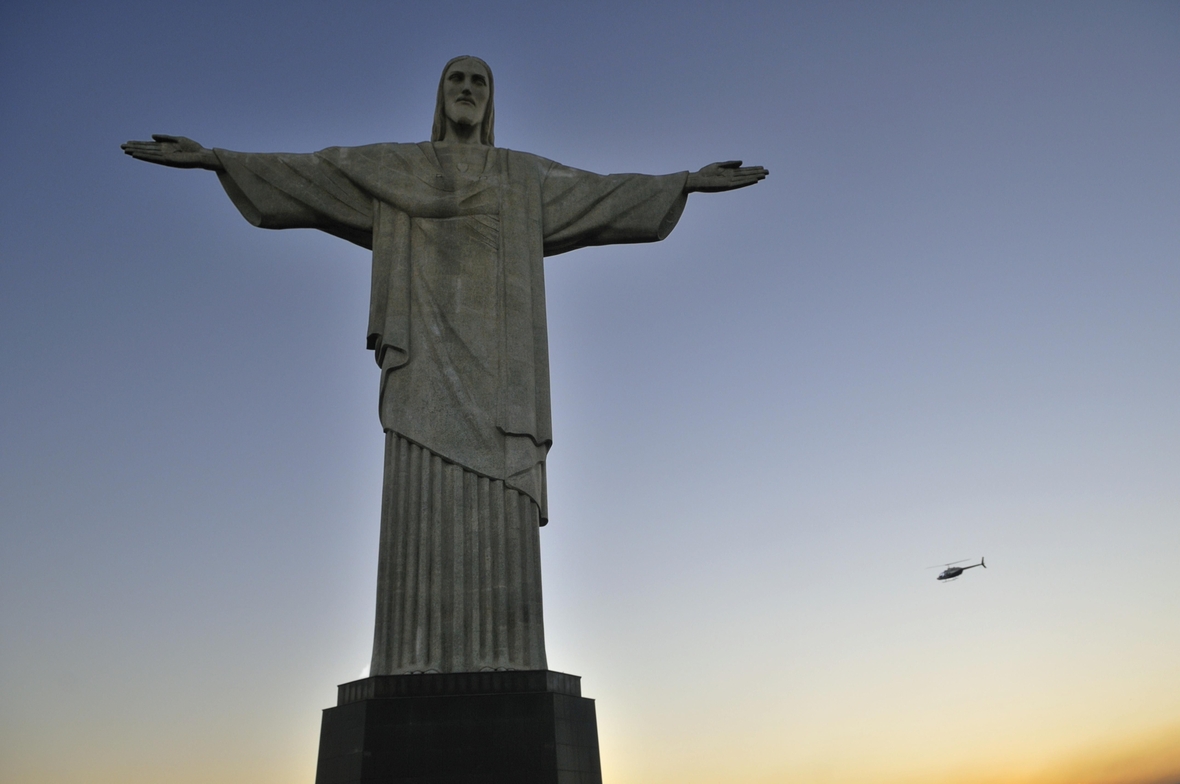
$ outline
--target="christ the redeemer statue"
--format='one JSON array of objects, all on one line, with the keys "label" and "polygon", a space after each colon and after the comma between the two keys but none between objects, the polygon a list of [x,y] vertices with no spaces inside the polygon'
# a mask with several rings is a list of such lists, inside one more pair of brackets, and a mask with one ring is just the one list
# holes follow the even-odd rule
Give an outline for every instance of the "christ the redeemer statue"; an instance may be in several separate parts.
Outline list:
[{"label": "christ the redeemer statue", "polygon": [[587,246],[660,241],[677,223],[689,193],[725,191],[758,183],[768,171],[734,161],[709,165],[694,173],[600,175],[569,168],[540,157],[493,146],[494,88],[491,69],[479,58],[459,57],[448,63],[441,76],[431,142],[329,148],[312,154],[253,154],[206,148],[185,137],[155,135],[152,142],[127,142],[122,149],[134,158],[167,166],[214,170],[232,201],[251,224],[270,229],[316,228],[372,250],[372,283],[368,343],[381,370],[379,412],[386,439],[375,632],[371,675],[545,668],[538,527],[547,523],[545,459],[552,442],[543,258]]}]

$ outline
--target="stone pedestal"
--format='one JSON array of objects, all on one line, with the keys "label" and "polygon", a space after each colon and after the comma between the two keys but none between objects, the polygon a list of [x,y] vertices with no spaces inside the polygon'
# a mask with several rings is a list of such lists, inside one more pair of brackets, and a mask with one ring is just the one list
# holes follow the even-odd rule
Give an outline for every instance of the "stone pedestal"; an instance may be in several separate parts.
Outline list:
[{"label": "stone pedestal", "polygon": [[338,706],[324,710],[316,778],[317,784],[602,784],[594,702],[580,696],[580,677],[545,670],[384,676],[372,677],[338,686]]}]

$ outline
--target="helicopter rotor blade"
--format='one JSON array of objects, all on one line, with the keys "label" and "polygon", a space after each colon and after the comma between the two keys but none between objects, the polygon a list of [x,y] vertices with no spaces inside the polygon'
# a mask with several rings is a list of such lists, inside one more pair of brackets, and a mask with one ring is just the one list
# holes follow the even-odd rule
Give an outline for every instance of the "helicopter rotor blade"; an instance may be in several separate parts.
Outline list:
[{"label": "helicopter rotor blade", "polygon": [[952,566],[961,563],[971,560],[972,559],[963,559],[958,561],[930,566],[925,568],[929,569]]}]

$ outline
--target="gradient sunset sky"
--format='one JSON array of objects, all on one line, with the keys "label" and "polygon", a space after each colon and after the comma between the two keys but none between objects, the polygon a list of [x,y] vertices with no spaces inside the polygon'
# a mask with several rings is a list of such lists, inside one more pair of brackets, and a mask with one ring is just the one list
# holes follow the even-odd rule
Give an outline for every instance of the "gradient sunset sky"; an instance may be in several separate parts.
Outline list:
[{"label": "gradient sunset sky", "polygon": [[[369,254],[325,234],[255,230],[238,215],[211,173],[158,168],[125,158],[118,144],[167,132],[238,151],[289,151],[428,138],[439,71],[452,55],[471,53],[489,61],[496,79],[497,143],[593,171],[668,173],[732,158],[771,169],[768,181],[733,194],[692,196],[678,229],[662,244],[581,250],[546,262],[555,441],[549,462],[551,521],[541,536],[549,666],[578,676],[596,706],[606,784],[798,783],[1169,784],[1180,782],[1180,3],[389,2],[7,3],[0,7],[0,133],[5,161],[0,213],[0,781],[4,784],[312,784],[321,711],[367,667],[372,639],[382,452],[375,365],[366,350]],[[983,556],[989,566],[942,585],[929,565]]]}]

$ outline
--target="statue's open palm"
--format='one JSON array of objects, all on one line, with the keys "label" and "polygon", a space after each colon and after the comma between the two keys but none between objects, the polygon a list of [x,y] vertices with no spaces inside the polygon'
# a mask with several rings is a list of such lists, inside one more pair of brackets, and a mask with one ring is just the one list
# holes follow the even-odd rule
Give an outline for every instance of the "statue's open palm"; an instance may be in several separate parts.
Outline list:
[{"label": "statue's open palm", "polygon": [[721,192],[740,188],[755,184],[768,175],[768,170],[760,166],[742,167],[742,161],[725,161],[711,164],[689,175],[687,186],[688,192]]},{"label": "statue's open palm", "polygon": [[125,153],[139,160],[177,168],[192,168],[215,169],[220,168],[215,154],[195,141],[186,137],[160,134],[152,134],[153,141],[129,141],[121,146]]}]

